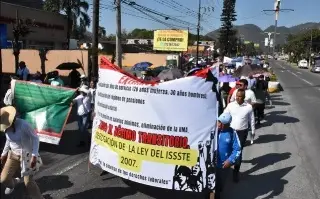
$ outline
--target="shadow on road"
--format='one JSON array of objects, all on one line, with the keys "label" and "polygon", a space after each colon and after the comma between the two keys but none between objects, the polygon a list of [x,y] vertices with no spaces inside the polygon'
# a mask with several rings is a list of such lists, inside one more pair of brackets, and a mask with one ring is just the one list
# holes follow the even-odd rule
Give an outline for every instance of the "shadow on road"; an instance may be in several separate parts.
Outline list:
[{"label": "shadow on road", "polygon": [[133,188],[129,187],[109,187],[107,188],[96,188],[85,191],[78,193],[69,195],[65,198],[70,199],[100,199],[104,198],[111,199],[118,199],[123,197],[132,195],[138,192]]},{"label": "shadow on road", "polygon": [[241,180],[239,184],[230,183],[226,190],[231,190],[224,193],[223,192],[224,198],[233,199],[239,198],[244,199],[257,199],[255,198],[271,199],[280,195],[284,191],[284,187],[288,182],[287,180],[281,179],[285,176],[295,167],[293,166],[278,170],[273,171],[258,175],[248,175],[245,179]]},{"label": "shadow on road", "polygon": [[203,193],[199,193],[185,192],[173,190],[158,188],[145,185],[137,183],[127,180],[123,179],[124,183],[126,184],[135,190],[142,193],[154,198],[158,199],[173,198],[193,199],[196,198],[204,198],[204,194]]},{"label": "shadow on road", "polygon": [[284,134],[277,134],[279,135],[274,134],[271,134],[267,135],[261,135],[255,140],[255,144],[262,144],[267,143],[280,141],[284,141],[286,139],[286,135]]},{"label": "shadow on road", "polygon": [[291,103],[280,101],[278,101],[272,100],[272,103],[275,107],[276,105],[279,106],[289,106],[290,104]]},{"label": "shadow on road", "polygon": [[79,131],[77,130],[67,130],[65,131],[64,132],[62,138],[59,145],[55,145],[46,143],[41,143],[40,146],[40,151],[44,151],[57,154],[71,155],[75,155],[84,153],[89,151],[89,147],[77,147],[77,145],[79,142]]},{"label": "shadow on road", "polygon": [[241,162],[245,163],[249,163],[255,166],[252,167],[252,168],[244,172],[243,173],[244,176],[248,175],[266,167],[267,167],[276,163],[290,158],[291,157],[291,153],[287,152],[288,153],[272,153],[268,154],[255,158],[254,158],[251,160],[244,160]]},{"label": "shadow on road", "polygon": [[283,115],[287,112],[285,111],[271,111],[265,115],[265,122],[261,123],[259,126],[259,128],[263,127],[267,127],[273,125],[271,124],[280,123],[286,124],[289,123],[296,123],[300,121],[300,120],[294,117]]},{"label": "shadow on road", "polygon": [[62,189],[69,188],[73,186],[73,183],[69,181],[69,177],[64,175],[58,175],[56,176],[46,176],[42,177],[36,181],[42,193],[44,193],[48,191],[56,191]]},{"label": "shadow on road", "polygon": [[[46,176],[36,180],[36,182],[39,187],[42,194],[48,191],[54,191],[62,189],[69,188],[73,186],[73,183],[69,181],[69,177],[67,176],[63,176],[59,175],[61,176]],[[23,183],[19,183],[15,188],[14,192],[10,195],[4,195],[4,188],[6,187],[1,186],[1,199],[31,199],[27,194],[26,189]],[[48,194],[45,194],[44,197],[45,199],[49,199],[53,198]]]}]

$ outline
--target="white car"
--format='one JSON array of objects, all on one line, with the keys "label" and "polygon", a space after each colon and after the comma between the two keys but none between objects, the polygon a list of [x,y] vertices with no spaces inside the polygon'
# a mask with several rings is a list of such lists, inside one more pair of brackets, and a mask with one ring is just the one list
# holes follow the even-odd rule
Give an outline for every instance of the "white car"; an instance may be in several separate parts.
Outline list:
[{"label": "white car", "polygon": [[308,68],[308,62],[305,60],[300,60],[298,64],[298,68]]}]

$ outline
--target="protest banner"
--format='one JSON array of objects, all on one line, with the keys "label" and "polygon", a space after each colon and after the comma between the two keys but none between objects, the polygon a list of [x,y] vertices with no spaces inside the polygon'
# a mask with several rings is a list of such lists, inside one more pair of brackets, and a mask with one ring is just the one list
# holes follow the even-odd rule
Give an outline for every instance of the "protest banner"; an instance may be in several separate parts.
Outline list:
[{"label": "protest banner", "polygon": [[69,115],[72,106],[70,106],[75,94],[75,90],[67,88],[61,87],[56,87],[48,85],[42,84],[38,84],[31,82],[22,81],[14,80],[11,86],[13,91],[14,97],[14,104],[21,118],[27,120],[34,128],[38,134],[40,141],[52,144],[58,145],[62,136],[63,130]]},{"label": "protest banner", "polygon": [[184,191],[199,192],[206,190],[213,190],[215,185],[215,172],[216,124],[218,106],[216,92],[217,74],[216,70],[206,70],[198,72],[193,76],[160,83],[147,83],[120,69],[112,64],[107,59],[102,58],[99,73],[99,79],[96,92],[95,117],[93,124],[91,149],[90,154],[90,162],[115,175],[143,184],[151,186]]},{"label": "protest banner", "polygon": [[184,52],[188,50],[188,31],[186,30],[155,30],[154,33],[153,50],[164,51],[171,51]]}]

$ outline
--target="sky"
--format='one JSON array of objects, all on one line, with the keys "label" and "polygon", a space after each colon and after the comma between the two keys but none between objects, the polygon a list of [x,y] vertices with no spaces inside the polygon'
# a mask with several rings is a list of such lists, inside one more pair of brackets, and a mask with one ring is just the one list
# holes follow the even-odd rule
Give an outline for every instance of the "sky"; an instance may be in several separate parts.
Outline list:
[{"label": "sky", "polygon": [[[149,20],[152,19],[139,11],[123,3],[122,4],[122,29],[130,31],[136,28],[155,29],[169,29],[179,25],[186,30],[189,26],[191,32],[196,32],[197,17],[195,16],[197,12],[199,0],[130,0],[136,2],[136,3],[170,16],[183,21],[181,22],[173,21],[169,19],[166,22],[173,24],[174,25],[164,25],[155,21]],[[284,11],[279,14],[278,26],[285,26],[290,27],[301,23],[312,22],[320,22],[320,0],[281,0],[281,9],[294,9],[294,12]],[[254,24],[264,29],[271,25],[274,25],[274,14],[269,12],[265,13],[261,10],[274,9],[274,0],[236,0],[236,6],[237,18],[236,25],[247,24]],[[201,0],[203,8],[201,10],[202,15],[201,28],[201,34],[205,34],[220,27],[221,24],[220,19],[221,11],[222,13],[223,0]],[[112,8],[114,0],[100,0],[100,25],[106,28],[107,34],[114,34],[116,31],[116,13]],[[92,17],[92,0],[87,0],[91,7],[88,12]],[[155,20],[165,21],[164,16],[156,16]],[[166,1],[172,4],[172,2],[178,2],[174,6],[166,5]],[[212,8],[214,8],[214,12],[212,12]]]}]

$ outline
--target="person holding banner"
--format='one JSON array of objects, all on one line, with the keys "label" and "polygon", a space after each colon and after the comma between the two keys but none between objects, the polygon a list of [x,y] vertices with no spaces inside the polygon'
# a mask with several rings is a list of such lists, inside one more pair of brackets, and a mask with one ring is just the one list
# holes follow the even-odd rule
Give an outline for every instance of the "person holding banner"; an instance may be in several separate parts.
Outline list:
[{"label": "person holding banner", "polygon": [[37,134],[28,122],[16,117],[16,109],[12,106],[8,106],[1,109],[0,112],[1,121],[0,126],[0,131],[5,132],[6,136],[6,141],[5,146],[1,155],[1,164],[4,165],[1,174],[1,184],[6,186],[5,193],[7,195],[12,193],[15,187],[21,180],[18,178],[13,179],[13,175],[15,174],[17,170],[21,169],[21,175],[24,179],[24,183],[26,187],[27,191],[29,195],[32,199],[43,199],[39,188],[33,178],[34,173],[39,170],[39,167],[43,164],[39,155],[39,138]]},{"label": "person holding banner", "polygon": [[224,113],[219,116],[218,121],[218,146],[217,161],[216,184],[215,199],[220,199],[220,193],[224,186],[225,181],[227,178],[231,165],[234,165],[236,161],[239,157],[241,153],[241,145],[238,136],[234,130],[230,126],[232,119],[230,113]]},{"label": "person holding banner", "polygon": [[73,103],[76,103],[77,105],[78,125],[80,133],[80,142],[78,146],[84,146],[85,144],[87,133],[86,135],[88,122],[89,116],[90,111],[91,113],[91,101],[89,93],[90,93],[88,86],[84,85],[82,85],[79,89],[80,94],[73,100]]}]

